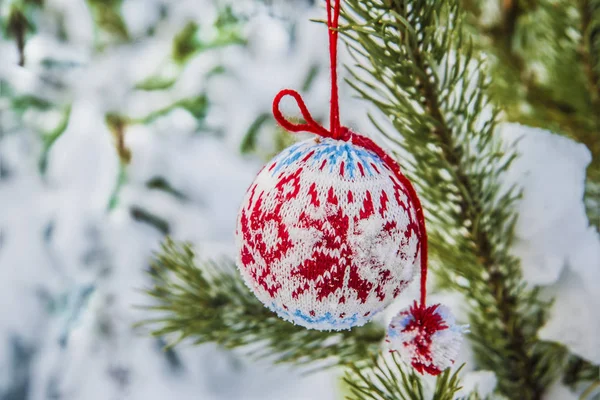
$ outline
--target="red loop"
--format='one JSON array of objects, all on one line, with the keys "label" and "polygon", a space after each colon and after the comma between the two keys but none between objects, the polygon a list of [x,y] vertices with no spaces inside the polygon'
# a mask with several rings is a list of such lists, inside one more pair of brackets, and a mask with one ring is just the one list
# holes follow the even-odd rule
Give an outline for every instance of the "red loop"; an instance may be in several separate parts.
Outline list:
[{"label": "red loop", "polygon": [[[312,117],[299,93],[290,89],[284,89],[275,96],[273,103],[273,114],[278,123],[287,130],[291,132],[300,132],[302,131],[314,133],[324,137],[332,137],[332,134],[325,128],[317,123]],[[306,123],[302,124],[295,124],[287,120],[279,108],[279,105],[282,99],[288,95],[295,99],[298,106]]]},{"label": "red loop", "polygon": [[330,128],[333,139],[339,139],[341,134],[340,131],[341,127],[339,113],[339,107],[337,73],[337,55],[338,33],[338,22],[340,11],[340,0],[335,0],[332,9],[331,0],[327,0],[327,13],[328,23],[330,63],[331,81]]}]

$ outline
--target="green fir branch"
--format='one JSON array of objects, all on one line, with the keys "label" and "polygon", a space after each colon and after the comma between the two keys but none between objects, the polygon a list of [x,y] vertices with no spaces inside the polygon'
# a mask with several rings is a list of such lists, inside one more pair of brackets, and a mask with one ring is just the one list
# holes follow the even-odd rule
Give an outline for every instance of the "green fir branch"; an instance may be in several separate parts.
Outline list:
[{"label": "green fir branch", "polygon": [[356,61],[349,84],[387,116],[397,132],[391,133],[379,128],[386,137],[403,149],[401,163],[423,197],[430,229],[429,238],[433,255],[439,266],[436,270],[442,287],[461,291],[471,303],[470,321],[476,360],[481,368],[493,370],[498,376],[500,392],[510,397],[518,392],[522,399],[540,399],[545,389],[559,374],[566,355],[561,347],[538,341],[537,332],[545,321],[548,303],[540,301],[537,290],[528,290],[522,279],[519,262],[509,254],[516,217],[512,207],[516,198],[515,192],[501,193],[499,178],[516,155],[502,151],[500,142],[494,135],[497,112],[486,95],[489,83],[463,29],[463,13],[457,0],[442,2],[434,0],[347,0],[343,15],[348,23],[343,29],[349,47]]},{"label": "green fir branch", "polygon": [[565,385],[567,385],[573,389],[577,389],[577,387],[581,382],[587,383],[594,382],[600,379],[600,367],[592,365],[588,362],[572,355],[569,360],[562,380]]},{"label": "green fir branch", "polygon": [[[299,366],[316,363],[316,369],[337,366],[347,367],[345,380],[353,400],[379,400],[426,399],[422,380],[414,371],[408,372],[409,367],[403,366],[396,355],[391,356],[391,363],[380,356],[384,331],[383,327],[373,323],[349,331],[326,332],[307,329],[282,320],[268,309],[250,292],[237,272],[234,264],[231,260],[199,262],[190,244],[179,244],[167,238],[149,271],[153,284],[144,292],[154,300],[152,305],[142,307],[157,316],[137,324],[150,327],[155,337],[172,337],[169,348],[189,338],[194,344],[216,343],[228,349],[239,348],[253,358],[268,358],[277,363],[289,363]],[[437,378],[432,400],[451,400],[459,389],[458,371],[447,370]]]},{"label": "green fir branch", "polygon": [[459,373],[463,366],[454,371],[448,369],[436,378],[435,388],[432,395],[427,395],[420,376],[413,370],[407,371],[407,366],[401,362],[396,354],[393,352],[389,360],[382,357],[378,360],[373,361],[373,368],[367,370],[354,366],[347,371],[344,380],[351,394],[347,399],[354,400],[454,400],[456,393],[460,390]]},{"label": "green fir branch", "polygon": [[379,352],[384,335],[384,328],[373,323],[349,331],[326,332],[307,329],[282,320],[264,306],[247,288],[238,273],[233,262],[228,260],[217,262],[210,261],[198,262],[190,244],[178,244],[168,239],[163,246],[162,251],[157,254],[150,271],[154,284],[145,292],[155,300],[153,305],[145,307],[155,313],[156,317],[139,324],[152,326],[154,336],[177,336],[170,346],[189,338],[196,344],[214,342],[228,349],[241,348],[250,355],[257,358],[268,357],[278,363],[290,363],[301,365],[321,361],[323,366],[344,365],[367,365],[372,357]]}]

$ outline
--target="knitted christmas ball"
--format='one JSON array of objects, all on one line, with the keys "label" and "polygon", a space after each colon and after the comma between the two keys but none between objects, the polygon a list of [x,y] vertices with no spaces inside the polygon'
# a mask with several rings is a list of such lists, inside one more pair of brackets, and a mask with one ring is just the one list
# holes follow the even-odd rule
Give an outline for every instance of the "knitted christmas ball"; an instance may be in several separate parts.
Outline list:
[{"label": "knitted christmas ball", "polygon": [[418,267],[419,229],[415,208],[406,189],[385,162],[376,154],[351,142],[326,138],[316,138],[300,142],[283,151],[264,167],[248,190],[238,216],[236,235],[238,267],[247,285],[264,304],[284,319],[308,328],[323,330],[340,330],[362,325],[389,304],[412,280]]},{"label": "knitted christmas ball", "polygon": [[461,346],[463,334],[467,331],[467,326],[457,325],[453,316],[448,308],[439,304],[427,307],[419,306],[416,302],[413,306],[398,313],[392,320],[388,327],[386,340],[392,351],[396,351],[404,362],[413,366],[418,372],[433,375],[437,375],[454,363]]}]

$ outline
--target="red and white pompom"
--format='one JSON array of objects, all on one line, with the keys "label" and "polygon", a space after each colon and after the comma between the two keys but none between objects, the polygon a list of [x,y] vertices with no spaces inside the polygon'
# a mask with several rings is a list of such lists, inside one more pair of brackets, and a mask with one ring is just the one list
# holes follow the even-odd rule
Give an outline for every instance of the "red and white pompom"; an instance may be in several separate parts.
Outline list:
[{"label": "red and white pompom", "polygon": [[264,304],[285,319],[308,328],[324,330],[340,330],[362,325],[392,302],[413,279],[417,270],[420,234],[415,207],[405,187],[383,159],[374,153],[349,141],[320,138],[300,142],[283,151],[264,167],[248,190],[239,213],[236,235],[238,267],[247,285]]},{"label": "red and white pompom", "polygon": [[454,363],[461,346],[463,334],[467,331],[467,326],[461,325],[456,325],[455,320],[448,308],[439,304],[425,308],[415,302],[413,306],[403,310],[393,318],[388,328],[386,340],[391,350],[397,352],[402,360],[411,365],[419,372],[437,375]]}]

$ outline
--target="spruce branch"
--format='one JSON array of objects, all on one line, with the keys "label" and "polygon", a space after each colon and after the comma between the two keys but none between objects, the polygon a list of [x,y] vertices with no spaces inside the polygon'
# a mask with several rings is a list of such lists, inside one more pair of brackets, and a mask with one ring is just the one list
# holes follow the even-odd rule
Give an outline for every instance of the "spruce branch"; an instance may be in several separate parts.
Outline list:
[{"label": "spruce branch", "polygon": [[454,371],[448,369],[437,377],[433,396],[426,396],[422,381],[414,370],[407,371],[405,366],[393,352],[389,360],[382,357],[378,360],[373,361],[374,368],[367,370],[353,366],[348,370],[343,380],[348,386],[352,396],[346,398],[352,400],[423,400],[427,399],[436,400],[455,400],[455,395],[460,389],[459,374],[462,367]]},{"label": "spruce branch", "polygon": [[213,262],[207,261],[196,264],[196,256],[189,244],[178,244],[168,239],[156,257],[150,271],[154,284],[145,292],[154,299],[155,304],[144,307],[157,314],[156,318],[141,322],[140,325],[151,325],[155,336],[176,335],[177,339],[170,345],[174,345],[189,337],[196,344],[214,342],[228,349],[242,348],[255,358],[269,357],[277,363],[290,363],[302,365],[321,360],[325,366],[350,364],[364,366],[368,365],[372,357],[379,352],[384,335],[384,328],[374,323],[348,331],[332,332],[309,330],[282,320],[264,306],[247,288],[237,272],[232,261]]},{"label": "spruce branch", "polygon": [[558,346],[540,342],[536,337],[538,329],[543,325],[548,304],[539,299],[538,291],[527,289],[522,279],[519,263],[509,252],[516,215],[512,209],[516,193],[501,194],[499,178],[516,155],[503,153],[494,135],[496,111],[486,95],[489,83],[463,29],[463,14],[457,1],[371,0],[347,0],[343,15],[348,23],[343,29],[349,47],[357,62],[349,84],[387,116],[397,132],[379,131],[409,154],[400,161],[407,174],[416,184],[428,210],[431,249],[440,266],[437,270],[442,286],[464,292],[473,305],[470,315],[472,335],[478,363],[482,368],[494,370],[499,377],[499,390],[509,396],[519,392],[523,399],[540,399],[546,386],[559,374],[566,353]]},{"label": "spruce branch", "polygon": [[563,378],[563,383],[574,389],[576,389],[579,384],[583,382],[591,386],[600,379],[600,366],[595,366],[584,360],[578,357],[571,356],[568,362]]}]

